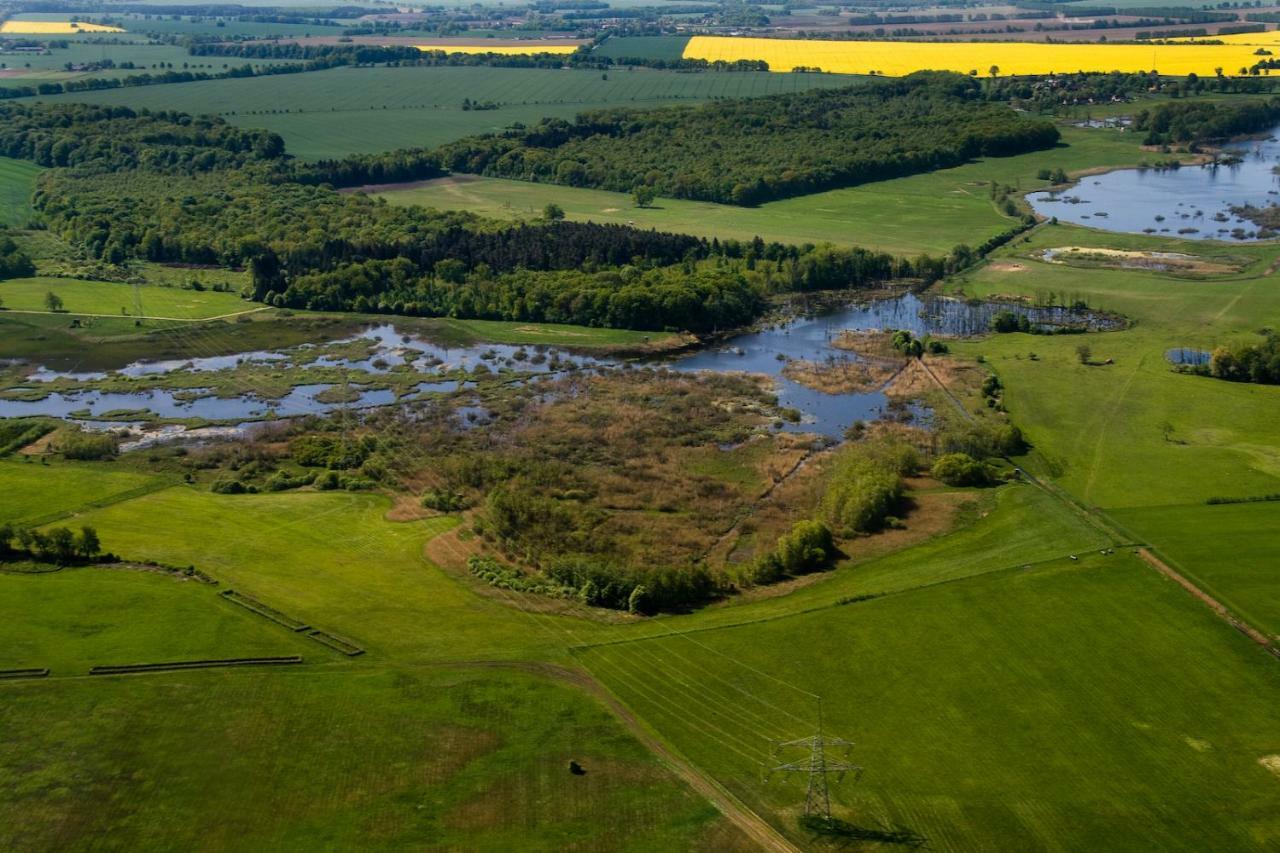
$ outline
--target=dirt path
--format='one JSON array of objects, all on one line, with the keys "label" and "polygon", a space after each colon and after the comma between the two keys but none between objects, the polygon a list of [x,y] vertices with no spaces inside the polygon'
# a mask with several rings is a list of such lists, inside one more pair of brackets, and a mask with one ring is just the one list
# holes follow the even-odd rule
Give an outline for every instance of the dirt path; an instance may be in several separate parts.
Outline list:
[{"label": "dirt path", "polygon": [[1141,559],[1161,573],[1177,583],[1187,591],[1205,604],[1230,625],[1274,655],[1280,658],[1280,648],[1276,647],[1268,636],[1236,616],[1223,604],[1211,596],[1189,579],[1171,567],[1145,547],[1138,550],[1138,554]]},{"label": "dirt path", "polygon": [[505,661],[481,661],[468,663],[440,665],[468,668],[508,669],[532,673],[574,685],[603,703],[647,749],[694,790],[709,801],[727,818],[763,850],[800,853],[800,849],[729,792],[650,733],[627,707],[586,671],[548,663]]}]

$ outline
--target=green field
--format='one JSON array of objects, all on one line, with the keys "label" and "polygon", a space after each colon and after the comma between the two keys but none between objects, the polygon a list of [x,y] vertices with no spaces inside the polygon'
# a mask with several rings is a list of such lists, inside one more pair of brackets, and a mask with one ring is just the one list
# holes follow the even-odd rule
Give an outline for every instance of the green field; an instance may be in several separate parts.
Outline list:
[{"label": "green field", "polygon": [[613,58],[633,58],[675,60],[681,59],[685,48],[689,40],[689,36],[652,36],[616,37],[610,38],[595,48],[593,54]]},{"label": "green field", "polygon": [[441,179],[382,194],[392,203],[467,210],[497,218],[536,218],[547,203],[558,203],[571,219],[623,223],[712,237],[749,240],[756,236],[787,243],[830,242],[839,245],[856,245],[905,255],[946,253],[958,243],[976,244],[1016,223],[997,209],[990,196],[990,182],[994,180],[1028,190],[1046,185],[1035,176],[1043,168],[1083,169],[1098,163],[1117,165],[1139,162],[1147,157],[1129,137],[1110,131],[1089,131],[1063,127],[1064,145],[1050,151],[982,161],[940,171],[768,203],[755,208],[661,198],[650,208],[638,208],[628,194],[463,175]]},{"label": "green field", "polygon": [[[836,785],[840,816],[855,826],[942,850],[1151,850],[1266,849],[1280,843],[1280,783],[1257,761],[1280,748],[1280,726],[1270,708],[1280,697],[1280,676],[1274,660],[1222,625],[1207,610],[1133,558],[1121,555],[979,578],[786,619],[746,623],[735,628],[583,650],[579,659],[689,756],[761,813],[794,817],[803,796],[803,779],[761,781],[772,756],[769,738],[801,738],[816,729],[814,693],[822,693],[827,732],[856,742],[851,758],[868,769],[861,782]],[[783,753],[802,762],[807,752]]]},{"label": "green field", "polygon": [[[62,298],[67,314],[93,314],[119,316],[136,314],[134,286],[110,282],[90,282],[71,279],[37,277],[26,279],[14,279],[0,282],[0,302],[4,310],[47,312],[46,295],[51,292]],[[148,286],[139,287],[138,294],[142,307],[142,316],[167,319],[201,319],[261,308],[240,298],[237,293],[192,290],[174,287]]]},{"label": "green field", "polygon": [[[1052,477],[1086,504],[1100,507],[1221,600],[1271,634],[1280,633],[1280,586],[1268,568],[1280,543],[1270,506],[1205,506],[1210,497],[1238,498],[1280,492],[1280,427],[1273,416],[1280,404],[1280,388],[1173,373],[1164,353],[1175,346],[1208,349],[1225,342],[1253,338],[1255,329],[1280,323],[1280,294],[1269,268],[1276,255],[1275,245],[1229,246],[1112,234],[1067,226],[1043,226],[1028,241],[1002,251],[996,262],[951,284],[953,290],[971,295],[1020,294],[1036,297],[1052,291],[1136,319],[1136,326],[1123,332],[1076,336],[999,335],[958,347],[967,354],[982,354],[1007,385],[1005,401],[1035,448],[1028,465]],[[1240,272],[1196,280],[1140,270],[1080,269],[1039,260],[1041,249],[1077,245],[1148,251],[1182,251],[1232,259],[1247,266]],[[1113,364],[1080,365],[1075,349],[1082,343],[1090,345],[1095,363],[1111,359]]]},{"label": "green field", "polygon": [[[47,54],[0,55],[0,67],[28,72],[17,76],[0,77],[0,87],[27,85],[32,80],[61,80],[65,79],[125,77],[164,70],[188,70],[214,74],[247,64],[257,67],[281,63],[286,60],[248,60],[225,57],[210,57],[192,56],[187,49],[179,45],[130,40],[118,36],[102,35],[93,41],[71,38],[66,47],[53,49]],[[67,71],[66,66],[101,62],[107,60],[114,62],[117,67],[92,71]],[[134,68],[118,67],[132,63]]]},{"label": "green field", "polygon": [[[816,86],[839,86],[857,79],[832,75],[784,75],[767,73],[685,73],[639,69],[602,73],[593,71],[472,67],[343,68],[275,77],[220,80],[41,97],[41,101],[83,102],[223,115],[238,125],[274,130],[285,139],[290,152],[306,160],[408,147],[430,147],[473,134],[497,131],[517,122],[531,124],[548,115],[569,118],[584,110],[617,106],[650,106],[795,91]],[[463,99],[501,104],[494,110],[462,110]]]},{"label": "green field", "polygon": [[29,221],[32,211],[30,203],[36,175],[41,171],[40,167],[25,161],[14,160],[9,158],[0,158],[0,226],[23,226]]},{"label": "green field", "polygon": [[124,469],[109,463],[89,465],[44,465],[10,459],[0,460],[0,481],[5,485],[0,491],[0,525],[9,522],[27,524],[40,523],[53,518],[113,502],[166,484],[164,480],[153,475]]},{"label": "green field", "polygon": [[[496,671],[338,666],[298,672],[274,670],[215,672],[3,685],[0,723],[12,736],[0,744],[0,846],[10,850],[93,849],[107,840],[123,849],[342,849],[595,850],[722,849],[736,840],[730,827],[639,746],[600,705],[575,690],[534,676]],[[572,757],[587,773],[574,777],[565,768]]]},{"label": "green field", "polygon": [[[0,574],[0,669],[36,665],[50,668],[56,675],[85,675],[93,665],[170,662],[215,657],[244,657],[298,655],[334,656],[330,651],[224,600],[210,586],[154,572],[121,569],[83,568],[48,574]],[[128,613],[129,619],[111,618],[107,615]]]}]

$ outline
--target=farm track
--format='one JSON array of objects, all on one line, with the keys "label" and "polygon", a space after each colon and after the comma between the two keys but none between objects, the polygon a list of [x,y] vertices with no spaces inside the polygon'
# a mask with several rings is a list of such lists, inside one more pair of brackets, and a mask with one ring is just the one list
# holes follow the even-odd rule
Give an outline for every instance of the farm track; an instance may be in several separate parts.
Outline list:
[{"label": "farm track", "polygon": [[1280,658],[1280,649],[1275,646],[1267,635],[1235,615],[1229,608],[1207,593],[1188,578],[1176,570],[1146,547],[1138,548],[1137,554],[1142,560],[1162,574],[1177,583],[1192,595],[1201,601],[1234,628],[1278,658]]},{"label": "farm track", "polygon": [[784,837],[772,826],[707,775],[650,732],[630,709],[586,671],[549,663],[506,661],[478,661],[462,664],[440,664],[453,668],[506,669],[530,673],[573,685],[603,703],[645,747],[695,791],[713,804],[720,812],[763,850],[790,853],[800,853],[800,849]]}]

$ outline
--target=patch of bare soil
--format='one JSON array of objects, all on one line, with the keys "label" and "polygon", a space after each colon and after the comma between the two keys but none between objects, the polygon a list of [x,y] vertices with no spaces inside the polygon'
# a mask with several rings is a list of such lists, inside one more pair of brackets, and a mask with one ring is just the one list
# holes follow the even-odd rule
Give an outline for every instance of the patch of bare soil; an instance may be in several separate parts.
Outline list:
[{"label": "patch of bare soil", "polygon": [[51,448],[59,435],[64,430],[58,429],[43,436],[31,443],[19,449],[18,454],[26,456],[41,456],[52,452]]},{"label": "patch of bare soil", "polygon": [[1274,754],[1261,757],[1257,760],[1259,764],[1279,777],[1280,777],[1280,754]]},{"label": "patch of bare soil", "polygon": [[1048,249],[1042,253],[1042,259],[1049,263],[1088,268],[1121,269],[1138,269],[1184,276],[1206,276],[1232,274],[1240,271],[1246,262],[1228,258],[1216,258],[1168,252],[1156,252],[1090,247],[1068,246]]},{"label": "patch of bare soil", "polygon": [[884,385],[896,372],[896,366],[886,362],[855,361],[844,359],[832,359],[820,362],[805,360],[790,360],[781,371],[783,376],[804,386],[829,394],[844,394],[874,391]]},{"label": "patch of bare soil", "polygon": [[988,264],[987,269],[996,272],[1004,272],[1013,273],[1024,272],[1028,269],[1024,264],[1010,261],[996,261]]},{"label": "patch of bare soil", "polygon": [[387,521],[394,522],[410,522],[439,516],[441,513],[423,507],[414,494],[397,494],[394,498],[393,506],[384,516]]}]

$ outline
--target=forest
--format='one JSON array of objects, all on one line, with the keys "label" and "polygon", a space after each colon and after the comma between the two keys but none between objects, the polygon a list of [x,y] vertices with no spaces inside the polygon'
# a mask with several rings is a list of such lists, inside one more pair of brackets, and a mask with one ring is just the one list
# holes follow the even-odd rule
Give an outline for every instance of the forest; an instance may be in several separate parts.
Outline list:
[{"label": "forest", "polygon": [[244,296],[281,307],[574,323],[639,329],[709,331],[748,323],[762,312],[771,292],[861,287],[893,279],[932,280],[975,259],[973,250],[959,246],[948,258],[905,258],[858,249],[715,241],[624,226],[549,220],[519,224],[490,221],[467,213],[392,206],[359,194],[338,193],[332,185],[395,176],[434,174],[438,167],[428,151],[407,151],[311,164],[294,164],[276,134],[233,127],[218,118],[132,111],[126,108],[0,104],[0,154],[52,167],[39,177],[33,201],[50,229],[110,265],[134,259],[250,268],[254,280]]},{"label": "forest", "polygon": [[1060,136],[1051,122],[1024,119],[1006,105],[985,102],[979,82],[960,75],[928,72],[858,86],[659,109],[615,109],[583,113],[574,122],[550,118],[533,127],[462,140],[440,149],[441,165],[449,170],[626,192],[647,184],[660,196],[748,205],[955,166],[975,157],[1009,155],[1051,148]]}]

